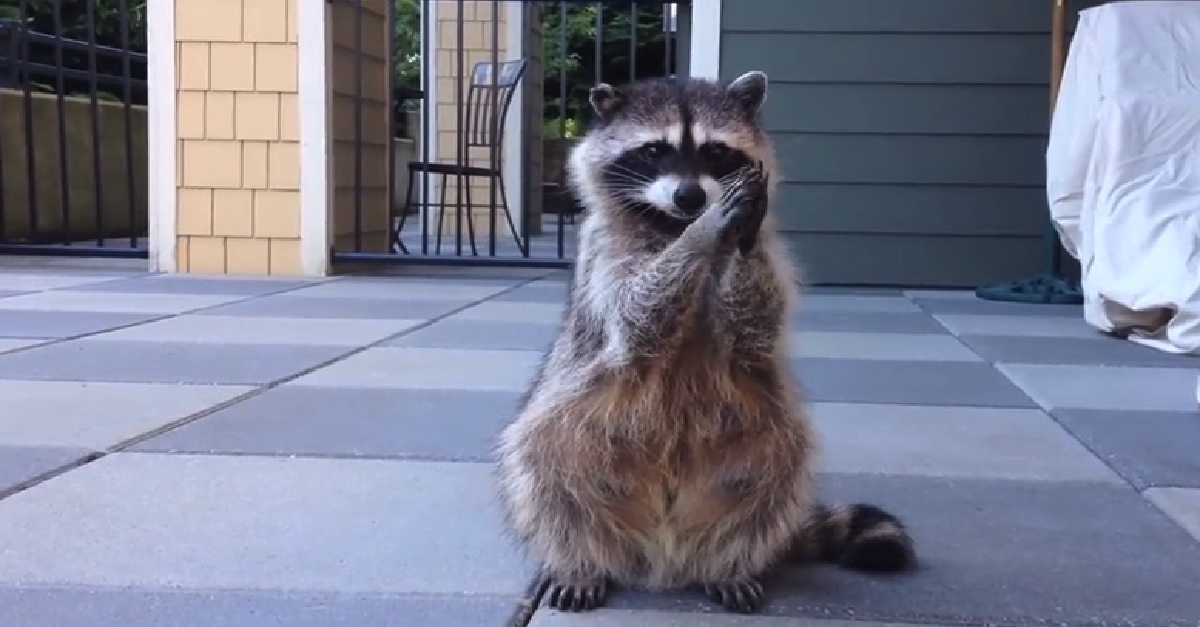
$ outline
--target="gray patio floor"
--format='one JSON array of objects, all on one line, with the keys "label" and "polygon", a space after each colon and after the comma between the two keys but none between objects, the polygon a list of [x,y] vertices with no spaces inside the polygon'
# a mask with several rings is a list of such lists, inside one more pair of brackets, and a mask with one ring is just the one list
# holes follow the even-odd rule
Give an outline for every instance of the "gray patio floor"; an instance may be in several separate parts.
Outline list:
[{"label": "gray patio floor", "polygon": [[[532,568],[502,534],[495,512],[489,448],[556,327],[565,288],[560,276],[543,272],[301,280],[153,276],[127,269],[88,269],[80,262],[50,266],[0,258],[0,625],[7,627],[309,627],[501,627],[524,600]],[[1197,362],[1103,337],[1085,325],[1077,308],[988,303],[963,293],[814,291],[794,321],[798,368],[823,439],[822,482],[828,500],[874,500],[904,516],[917,540],[923,567],[908,576],[871,577],[820,566],[782,572],[768,583],[770,601],[765,616],[745,618],[717,612],[695,595],[615,593],[610,608],[582,616],[537,609],[532,627],[895,627],[901,625],[1194,627],[1200,624],[1200,419],[1196,405]]]}]

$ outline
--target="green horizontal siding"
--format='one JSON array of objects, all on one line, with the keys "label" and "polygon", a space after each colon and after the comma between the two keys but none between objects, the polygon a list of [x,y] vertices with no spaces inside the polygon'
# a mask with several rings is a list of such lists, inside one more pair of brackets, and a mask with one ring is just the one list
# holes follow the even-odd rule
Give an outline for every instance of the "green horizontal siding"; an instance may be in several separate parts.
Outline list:
[{"label": "green horizontal siding", "polygon": [[783,172],[780,202],[776,206],[780,224],[812,282],[852,284],[965,286],[1018,277],[1039,269],[1046,208],[1044,189],[1048,103],[1051,3],[1046,0],[969,1],[965,0],[724,0],[721,75],[728,79],[753,68],[768,72],[772,87],[763,118],[774,138]]}]

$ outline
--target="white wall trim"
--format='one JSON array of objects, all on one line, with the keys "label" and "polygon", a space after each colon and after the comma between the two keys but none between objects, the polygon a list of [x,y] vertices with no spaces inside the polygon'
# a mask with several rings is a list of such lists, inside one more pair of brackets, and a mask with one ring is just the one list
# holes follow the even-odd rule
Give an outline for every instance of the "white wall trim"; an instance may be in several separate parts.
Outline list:
[{"label": "white wall trim", "polygon": [[[417,156],[417,160],[429,163],[437,162],[439,153],[437,72],[438,40],[438,1],[429,1],[420,3],[422,14],[421,30],[422,43],[422,55],[421,88],[423,92],[421,118],[420,116],[421,133],[415,140],[414,152]],[[425,215],[429,208],[425,195],[427,186],[430,194],[435,194],[434,187],[437,180],[433,175],[419,173],[413,182],[415,199],[418,209],[417,215],[408,217],[409,220],[417,219],[418,224],[426,224],[426,236],[435,236],[437,231],[436,215],[431,214],[426,221]],[[425,114],[424,109],[428,109],[428,119],[426,124]],[[425,153],[427,140],[429,153]]]},{"label": "white wall trim", "polygon": [[148,258],[148,269],[153,272],[177,272],[177,176],[176,77],[175,0],[150,0],[147,9],[148,147],[148,230],[147,234]]},{"label": "white wall trim", "polygon": [[323,276],[329,274],[331,249],[329,139],[330,138],[328,64],[328,3],[321,1],[298,2],[298,88],[300,147],[300,260],[302,273],[311,276]]},{"label": "white wall trim", "polygon": [[[522,232],[525,212],[521,210],[525,202],[523,180],[524,152],[528,145],[526,125],[529,116],[525,115],[525,83],[531,80],[532,68],[527,68],[515,92],[504,122],[504,144],[501,155],[502,163],[501,176],[505,182],[507,202],[518,232]],[[528,4],[519,0],[505,0],[504,7],[506,20],[505,29],[506,48],[499,57],[502,62],[522,59],[524,55],[529,15]],[[505,237],[511,238],[503,215],[498,215],[496,222],[497,233],[493,235],[499,241]],[[498,193],[496,200],[500,201]]]},{"label": "white wall trim", "polygon": [[689,73],[691,77],[717,79],[720,74],[722,8],[723,0],[693,0],[691,8],[691,19]]}]

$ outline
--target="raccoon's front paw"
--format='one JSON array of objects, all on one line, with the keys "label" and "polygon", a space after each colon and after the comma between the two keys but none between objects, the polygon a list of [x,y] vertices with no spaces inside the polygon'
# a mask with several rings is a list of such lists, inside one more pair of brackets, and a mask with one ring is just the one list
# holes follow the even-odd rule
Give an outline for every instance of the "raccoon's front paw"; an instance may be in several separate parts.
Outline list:
[{"label": "raccoon's front paw", "polygon": [[761,163],[756,163],[743,169],[736,179],[729,186],[721,204],[723,214],[744,220],[765,209],[766,203],[766,176]]},{"label": "raccoon's front paw", "polygon": [[721,200],[711,206],[688,228],[702,235],[706,241],[716,241],[721,250],[731,250],[735,243],[742,247],[744,238],[755,238],[762,223],[766,208],[766,184],[765,175],[760,164],[756,164],[739,173],[738,177],[727,186]]},{"label": "raccoon's front paw", "polygon": [[608,594],[608,582],[605,578],[583,579],[568,579],[551,578],[547,592],[547,604],[550,608],[561,611],[576,612],[593,610],[598,608],[606,602]]},{"label": "raccoon's front paw", "polygon": [[751,614],[758,613],[764,605],[765,596],[763,587],[758,580],[749,577],[728,581],[704,585],[704,594],[712,601],[721,605],[728,610],[745,614]]},{"label": "raccoon's front paw", "polygon": [[758,236],[767,212],[768,206],[767,177],[761,163],[757,163],[747,171],[741,182],[738,192],[741,209],[744,213],[737,228],[737,243],[739,251],[744,255],[749,254],[757,244]]}]

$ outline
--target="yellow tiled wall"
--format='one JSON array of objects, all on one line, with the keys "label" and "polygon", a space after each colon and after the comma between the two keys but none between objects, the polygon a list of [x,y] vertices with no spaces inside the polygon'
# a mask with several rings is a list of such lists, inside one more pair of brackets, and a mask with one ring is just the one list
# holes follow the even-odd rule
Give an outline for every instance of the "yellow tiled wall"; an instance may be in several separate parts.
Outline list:
[{"label": "yellow tiled wall", "polygon": [[300,272],[300,209],[297,10],[300,0],[172,0],[176,3],[177,131],[177,267],[180,272],[296,274]]},{"label": "yellow tiled wall", "polygon": [[[329,10],[331,41],[330,102],[332,122],[331,155],[333,166],[333,223],[335,243],[338,250],[350,251],[355,249],[356,212],[361,210],[362,250],[366,252],[388,252],[390,243],[388,195],[389,179],[389,108],[392,79],[389,69],[388,0],[362,0],[360,9],[352,3],[334,3]],[[356,112],[361,116],[361,208],[356,209],[355,197],[356,175]],[[359,72],[362,76],[361,102],[356,97]],[[361,47],[357,43],[356,35],[361,27]]]},{"label": "yellow tiled wall", "polygon": [[[492,62],[494,52],[500,62],[512,57],[508,50],[508,20],[519,18],[514,11],[525,11],[524,22],[527,26],[522,55],[528,62],[520,87],[525,94],[525,130],[520,135],[512,124],[505,128],[504,144],[519,142],[531,163],[529,179],[532,183],[526,202],[532,201],[530,211],[535,227],[539,225],[541,165],[541,73],[540,7],[535,3],[493,2],[489,0],[467,0],[462,3],[462,38],[459,37],[459,2],[438,3],[436,51],[437,95],[436,140],[439,162],[457,163],[460,153],[458,128],[459,106],[459,55],[462,56],[463,77],[461,83],[461,93],[464,99],[469,92],[472,69],[477,62]],[[473,176],[462,183],[469,181],[477,243],[482,246],[488,240],[490,223],[491,184],[486,176]],[[446,201],[449,205],[443,225],[443,234],[453,234],[458,229],[453,206],[458,188],[454,177],[447,179]],[[474,148],[462,154],[465,164],[494,167],[487,148]],[[523,181],[505,179],[510,211],[518,222],[521,208],[515,200],[515,192]],[[511,241],[511,236],[501,210],[497,207],[496,228],[498,241]],[[440,193],[439,176],[431,176],[430,186],[436,203]],[[436,207],[430,217],[430,225],[435,224]],[[496,204],[500,204],[500,194],[496,191]],[[462,233],[466,239],[467,229],[464,223]],[[507,157],[506,151],[501,151],[501,157]],[[530,228],[535,233],[540,229]]]}]

